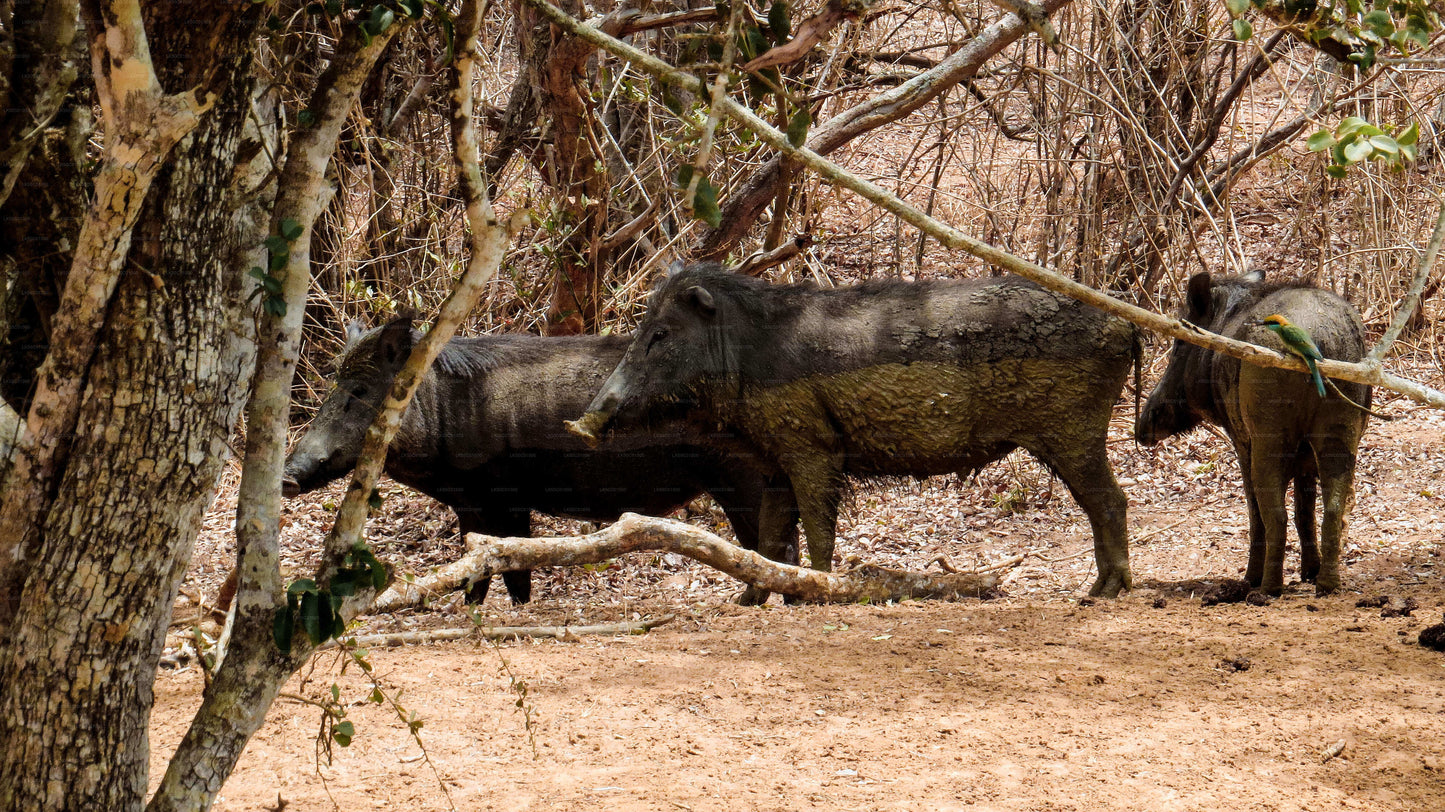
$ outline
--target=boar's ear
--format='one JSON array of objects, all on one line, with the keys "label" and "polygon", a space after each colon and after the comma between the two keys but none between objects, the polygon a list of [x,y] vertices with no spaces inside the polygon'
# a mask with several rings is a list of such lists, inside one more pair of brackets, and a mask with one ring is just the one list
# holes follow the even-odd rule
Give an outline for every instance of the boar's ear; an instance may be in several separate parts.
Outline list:
[{"label": "boar's ear", "polygon": [[1212,306],[1212,281],[1209,272],[1202,272],[1194,275],[1189,279],[1187,289],[1187,309],[1190,320],[1196,323],[1206,321],[1211,314]]},{"label": "boar's ear", "polygon": [[666,276],[669,278],[676,275],[686,268],[686,266],[680,258],[674,258],[666,265]]},{"label": "boar's ear", "polygon": [[382,330],[378,338],[377,347],[385,364],[389,366],[400,366],[410,354],[413,346],[412,333],[413,318],[409,315],[403,315],[389,322]]},{"label": "boar's ear", "polygon": [[348,350],[354,347],[364,333],[364,329],[358,321],[353,320],[348,323],[345,328],[345,342],[344,347]]},{"label": "boar's ear", "polygon": [[713,296],[707,289],[701,286],[692,286],[685,290],[682,298],[684,303],[703,315],[710,317],[716,313],[716,308]]}]

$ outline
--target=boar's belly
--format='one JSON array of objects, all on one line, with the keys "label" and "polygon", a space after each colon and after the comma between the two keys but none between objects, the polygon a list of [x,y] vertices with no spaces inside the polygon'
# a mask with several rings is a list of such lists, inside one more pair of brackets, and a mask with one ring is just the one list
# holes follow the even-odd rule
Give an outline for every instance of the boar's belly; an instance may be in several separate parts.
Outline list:
[{"label": "boar's belly", "polygon": [[784,451],[797,451],[799,446],[816,446],[843,455],[847,471],[863,474],[927,476],[977,467],[1018,446],[1038,448],[1041,439],[1051,446],[1103,434],[1126,366],[1092,361],[1013,359],[965,366],[928,362],[880,365],[831,375],[810,377],[766,390],[748,399],[754,422]]}]

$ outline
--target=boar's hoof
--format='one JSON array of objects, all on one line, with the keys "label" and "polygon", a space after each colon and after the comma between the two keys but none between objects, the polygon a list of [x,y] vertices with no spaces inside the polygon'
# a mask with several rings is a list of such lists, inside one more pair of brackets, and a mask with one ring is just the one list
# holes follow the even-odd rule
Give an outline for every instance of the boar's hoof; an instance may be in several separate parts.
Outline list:
[{"label": "boar's hoof", "polygon": [[1101,575],[1090,588],[1089,597],[1116,598],[1120,592],[1129,589],[1131,585],[1131,579],[1127,572],[1122,573],[1116,572],[1105,575]]},{"label": "boar's hoof", "polygon": [[765,604],[768,600],[771,594],[770,592],[751,585],[748,585],[738,598],[737,601],[740,606],[759,606]]},{"label": "boar's hoof", "polygon": [[1332,582],[1328,582],[1321,578],[1316,584],[1316,596],[1322,597],[1334,594],[1338,592],[1340,588],[1338,581]]}]

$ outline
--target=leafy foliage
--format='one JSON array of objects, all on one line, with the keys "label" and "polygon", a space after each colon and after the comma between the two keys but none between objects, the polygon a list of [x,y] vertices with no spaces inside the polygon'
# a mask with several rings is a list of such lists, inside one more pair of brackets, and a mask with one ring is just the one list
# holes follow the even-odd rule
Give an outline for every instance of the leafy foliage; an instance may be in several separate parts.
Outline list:
[{"label": "leafy foliage", "polygon": [[1306,40],[1333,53],[1341,51],[1362,70],[1368,70],[1376,64],[1382,50],[1408,57],[1412,50],[1427,46],[1433,33],[1441,28],[1440,12],[1430,3],[1420,0],[1346,0],[1341,4],[1312,0],[1226,0],[1226,6],[1232,18],[1235,37],[1242,42],[1251,39],[1253,28],[1244,15],[1254,7],[1279,22],[1298,30]]},{"label": "leafy foliage", "polygon": [[258,281],[247,301],[261,295],[263,307],[268,314],[278,318],[284,316],[287,311],[282,282],[275,274],[285,268],[289,262],[292,244],[303,235],[304,229],[295,219],[287,218],[281,221],[278,233],[267,237],[263,242],[268,254],[268,267],[253,266],[248,275]]},{"label": "leafy foliage", "polygon": [[1333,133],[1326,129],[1319,130],[1308,139],[1307,145],[1312,152],[1329,152],[1331,163],[1325,171],[1333,177],[1344,178],[1350,165],[1368,161],[1382,161],[1397,171],[1403,169],[1404,164],[1416,159],[1419,130],[1418,123],[1413,123],[1398,135],[1389,133],[1360,117],[1353,116],[1342,120]]},{"label": "leafy foliage", "polygon": [[314,646],[343,633],[345,626],[339,611],[345,599],[356,594],[359,589],[381,590],[387,583],[387,570],[364,543],[358,542],[343,558],[340,568],[334,573],[328,588],[322,588],[313,579],[298,579],[287,587],[287,608],[277,611],[273,633],[277,647],[284,652],[290,650],[295,630],[298,624]]}]

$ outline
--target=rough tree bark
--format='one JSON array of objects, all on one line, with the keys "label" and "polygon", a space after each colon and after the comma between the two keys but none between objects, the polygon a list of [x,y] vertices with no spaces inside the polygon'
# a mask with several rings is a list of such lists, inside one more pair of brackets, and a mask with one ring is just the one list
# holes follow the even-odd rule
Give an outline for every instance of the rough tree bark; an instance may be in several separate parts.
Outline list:
[{"label": "rough tree bark", "polygon": [[[3,488],[5,619],[0,631],[0,809],[139,809],[146,789],[150,695],[170,608],[227,450],[226,442],[237,417],[251,355],[250,328],[242,313],[244,256],[256,239],[238,209],[233,181],[239,138],[250,100],[249,69],[253,36],[263,6],[178,1],[142,11],[137,2],[86,3],[84,8],[106,140],[93,202],[74,252],[65,294],[18,460]],[[51,212],[6,210],[6,216],[44,220]],[[151,67],[150,44],[171,57]]]},{"label": "rough tree bark", "polygon": [[[284,446],[286,388],[295,363],[279,352],[258,363],[253,409],[256,420],[250,427],[247,466],[243,475],[241,499],[249,505],[244,513],[238,510],[238,538],[242,544],[239,585],[220,666],[150,805],[151,811],[205,809],[231,771],[283,683],[314,652],[315,643],[298,631],[288,651],[277,650],[273,632],[276,611],[284,607],[277,543],[281,451]],[[465,0],[456,19],[458,58],[452,77],[453,133],[472,240],[470,263],[437,318],[394,381],[380,413],[368,431],[354,476],[325,545],[315,582],[326,590],[344,555],[358,541],[387,449],[421,376],[481,296],[484,283],[496,273],[507,243],[507,229],[498,222],[485,196],[477,162],[471,86],[482,8],[479,2]],[[313,104],[319,128],[336,133],[355,98],[366,69],[386,43],[378,36],[369,44],[337,57],[338,70]],[[296,192],[318,179],[330,153],[319,142],[300,153]],[[287,268],[282,284],[288,302],[287,313],[299,312],[306,291],[306,267]],[[304,230],[312,225],[320,209],[293,195],[284,201]],[[366,588],[345,601],[339,612],[347,622],[376,596]],[[290,332],[287,345],[293,353],[298,333]],[[299,330],[299,314],[294,325],[285,323],[286,330]]]}]

